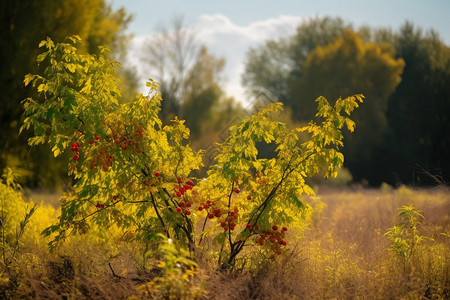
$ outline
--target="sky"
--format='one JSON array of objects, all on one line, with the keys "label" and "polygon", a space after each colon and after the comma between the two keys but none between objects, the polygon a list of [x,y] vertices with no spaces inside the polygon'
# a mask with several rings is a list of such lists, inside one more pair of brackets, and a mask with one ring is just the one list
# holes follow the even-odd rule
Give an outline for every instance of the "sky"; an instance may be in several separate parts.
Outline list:
[{"label": "sky", "polygon": [[207,47],[210,53],[219,58],[224,58],[226,63],[223,75],[225,92],[239,101],[246,102],[245,90],[241,85],[241,75],[245,67],[246,54],[250,48],[254,48],[269,40],[293,34],[300,23],[314,17],[341,17],[344,21],[352,23],[355,28],[365,25],[372,27],[390,27],[396,30],[408,20],[425,30],[434,29],[446,44],[450,46],[450,0],[286,0],[229,0],[225,1],[213,0],[112,0],[113,8],[123,7],[134,16],[126,32],[134,34],[128,53],[128,62],[136,71],[140,80],[141,92],[145,92],[145,79],[157,76],[142,64],[143,54],[142,48],[145,42],[161,25],[170,26],[170,22],[176,17],[182,17],[185,25],[193,29],[198,40]]}]

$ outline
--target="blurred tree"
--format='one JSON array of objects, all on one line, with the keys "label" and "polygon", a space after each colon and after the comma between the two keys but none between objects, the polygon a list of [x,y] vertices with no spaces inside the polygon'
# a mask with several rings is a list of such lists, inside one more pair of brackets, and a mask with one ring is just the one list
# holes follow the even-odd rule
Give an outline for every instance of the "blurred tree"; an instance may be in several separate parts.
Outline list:
[{"label": "blurred tree", "polygon": [[0,146],[0,171],[8,164],[24,169],[32,170],[29,184],[36,185],[54,185],[65,167],[52,164],[48,165],[46,158],[50,155],[49,151],[42,148],[37,148],[30,152],[26,142],[27,138],[26,133],[18,136],[18,129],[22,122],[22,110],[21,101],[29,95],[29,90],[24,87],[23,82],[24,76],[29,73],[36,73],[36,57],[40,51],[37,46],[41,40],[50,37],[56,42],[61,42],[68,36],[78,34],[85,41],[83,45],[86,52],[97,53],[99,45],[105,44],[110,47],[115,58],[120,58],[124,53],[127,37],[123,32],[130,20],[130,16],[122,9],[115,11],[103,0],[69,0],[55,1],[51,0],[31,1],[3,0],[0,4],[0,36],[2,43],[0,54],[2,61],[0,65],[0,98],[3,106],[0,112],[0,138],[2,142]]},{"label": "blurred tree", "polygon": [[160,85],[160,90],[163,100],[161,110],[161,119],[165,122],[170,121],[175,115],[179,115],[181,105],[184,101],[186,90],[186,77],[193,64],[195,64],[195,60],[200,50],[199,44],[196,39],[195,34],[191,29],[185,27],[183,19],[180,16],[173,19],[170,29],[163,25],[147,40],[143,49],[143,61],[149,66],[151,77],[158,81]]},{"label": "blurred tree", "polygon": [[245,67],[245,71],[242,77],[242,84],[246,86],[251,95],[257,97],[263,94],[270,99],[285,101],[289,99],[288,86],[292,69],[293,61],[290,55],[289,39],[284,38],[277,41],[267,41],[264,46],[250,49],[247,55],[247,61]]},{"label": "blurred tree", "polygon": [[319,46],[310,52],[303,65],[301,77],[292,81],[290,93],[293,101],[291,105],[297,119],[308,120],[314,118],[316,107],[315,99],[320,96],[324,96],[331,101],[357,93],[363,93],[366,98],[365,102],[353,117],[357,125],[355,133],[345,135],[346,146],[343,150],[346,164],[355,179],[360,180],[366,176],[368,169],[376,170],[377,161],[374,155],[378,146],[382,143],[388,128],[386,117],[389,97],[400,82],[404,63],[401,58],[393,59],[391,52],[384,52],[381,47],[373,43],[364,43],[354,31],[345,31],[342,35],[326,46]]},{"label": "blurred tree", "polygon": [[[359,37],[348,31],[353,27],[340,19],[319,18],[306,21],[298,27],[296,35],[277,41],[268,41],[264,45],[249,52],[243,82],[254,96],[263,92],[281,100],[293,109],[293,116],[298,120],[308,120],[313,113],[314,99],[321,94],[332,100],[338,97],[360,92],[366,94],[367,100],[356,114],[357,134],[347,138],[345,150],[346,158],[345,165],[349,167],[355,179],[366,178],[372,184],[379,184],[384,181],[392,184],[419,182],[418,173],[425,170],[442,182],[448,182],[450,178],[450,84],[450,50],[434,31],[424,33],[407,22],[397,33],[388,28],[372,29],[368,27],[358,29]],[[404,69],[399,85],[401,68]],[[428,175],[420,176],[423,182]]]},{"label": "blurred tree", "polygon": [[161,114],[161,119],[167,123],[176,115],[187,121],[186,125],[191,131],[191,136],[195,147],[201,147],[215,139],[220,132],[228,127],[229,123],[239,115],[240,106],[235,103],[233,98],[227,97],[221,86],[223,80],[220,76],[225,64],[225,60],[214,57],[196,38],[195,32],[184,26],[182,18],[177,17],[173,20],[170,28],[163,27],[149,38],[143,50],[143,59],[147,64],[153,77],[160,83],[160,89],[163,98]]},{"label": "blurred tree", "polygon": [[[422,173],[422,169],[439,177],[441,182],[450,181],[450,60],[450,48],[443,43],[436,32],[430,31],[424,34],[422,30],[407,22],[401,28],[398,33],[386,36],[395,47],[396,55],[404,59],[406,66],[402,77],[402,81],[390,98],[387,113],[387,119],[390,129],[390,133],[381,150],[385,160],[382,171],[389,176],[391,181],[398,182],[430,183],[431,177]],[[378,176],[377,181],[385,180]]]},{"label": "blurred tree", "polygon": [[185,95],[183,103],[181,105],[180,117],[186,120],[186,124],[191,131],[192,137],[194,140],[199,138],[202,133],[202,128],[204,124],[211,124],[213,117],[212,111],[214,106],[218,104],[220,98],[224,96],[224,91],[219,87],[220,81],[219,75],[223,69],[225,63],[224,59],[217,59],[208,53],[206,48],[203,47],[198,54],[197,60],[188,73],[184,81],[185,89]]},{"label": "blurred tree", "polygon": [[345,23],[342,19],[326,17],[311,19],[299,25],[295,35],[277,40],[268,41],[260,47],[251,49],[247,54],[247,59],[244,73],[242,79],[243,84],[253,96],[257,97],[263,94],[267,95],[271,99],[282,101],[286,104],[291,105],[293,100],[289,90],[290,81],[301,77],[303,72],[302,67],[309,53],[318,46],[323,46],[328,44],[343,33],[344,31],[353,28],[350,24]]}]

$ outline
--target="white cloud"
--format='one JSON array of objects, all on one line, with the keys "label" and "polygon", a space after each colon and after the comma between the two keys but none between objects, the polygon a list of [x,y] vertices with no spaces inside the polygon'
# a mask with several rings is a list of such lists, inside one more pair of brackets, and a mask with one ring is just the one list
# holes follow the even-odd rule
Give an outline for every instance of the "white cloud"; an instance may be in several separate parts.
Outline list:
[{"label": "white cloud", "polygon": [[[241,85],[241,74],[243,74],[246,55],[247,51],[251,48],[259,45],[270,39],[275,39],[295,33],[295,30],[303,19],[295,16],[281,15],[278,17],[251,23],[245,26],[240,26],[233,23],[230,19],[223,15],[219,14],[212,15],[203,15],[199,18],[198,23],[193,26],[197,33],[197,38],[208,48],[209,52],[218,57],[225,58],[226,62],[225,70],[223,75],[227,79],[223,87],[227,94],[233,96],[240,101],[245,101],[244,89]],[[132,42],[132,48],[128,56],[129,62],[136,66],[139,78],[146,78],[153,75],[146,72],[141,61],[143,45],[148,36],[136,36]]]}]

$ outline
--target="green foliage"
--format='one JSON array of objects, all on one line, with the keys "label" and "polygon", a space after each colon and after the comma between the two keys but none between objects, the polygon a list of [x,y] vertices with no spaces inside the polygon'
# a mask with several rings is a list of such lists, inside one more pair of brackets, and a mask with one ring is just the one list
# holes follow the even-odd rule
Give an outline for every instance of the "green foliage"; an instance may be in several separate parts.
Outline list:
[{"label": "green foliage", "polygon": [[20,100],[36,95],[33,89],[23,87],[23,78],[28,73],[37,73],[46,68],[46,61],[36,66],[36,57],[42,53],[36,46],[40,41],[48,37],[57,42],[63,42],[67,36],[76,34],[83,38],[83,43],[78,46],[83,52],[98,53],[98,45],[108,44],[113,51],[112,56],[118,58],[125,54],[125,45],[128,37],[123,32],[130,20],[130,16],[123,9],[113,10],[106,0],[67,0],[55,1],[51,0],[31,1],[25,1],[5,0],[0,2],[0,29],[0,37],[3,44],[0,83],[2,106],[0,113],[0,139],[3,141],[0,146],[0,170],[9,167],[25,170],[20,179],[21,183],[26,183],[26,186],[52,188],[61,184],[60,178],[64,177],[66,166],[60,161],[50,159],[52,154],[47,148],[37,147],[30,151],[26,144],[29,135],[23,134],[19,136],[18,132],[23,120],[23,108],[20,104]]},{"label": "green foliage", "polygon": [[[195,185],[192,172],[202,166],[202,151],[194,152],[188,143],[189,131],[177,117],[164,127],[158,116],[162,99],[157,90],[158,85],[150,79],[147,85],[150,90],[148,96],[138,95],[133,102],[119,104],[120,92],[114,72],[116,65],[106,58],[107,48],[103,48],[98,57],[87,54],[79,54],[75,47],[81,38],[74,36],[67,39],[72,43],[55,44],[49,38],[39,44],[47,50],[38,58],[39,63],[47,59],[50,63],[42,75],[26,75],[25,84],[33,84],[40,96],[39,101],[29,98],[23,101],[26,116],[22,129],[34,128],[34,136],[29,141],[30,145],[48,143],[56,157],[71,148],[74,154],[69,163],[69,173],[76,180],[71,191],[61,201],[61,213],[58,223],[46,228],[43,233],[54,238],[50,244],[52,250],[60,241],[73,234],[88,232],[91,225],[106,226],[116,225],[123,232],[124,240],[158,241],[162,233],[179,247],[187,247],[192,255],[206,237],[222,245],[218,263],[225,268],[234,268],[237,257],[251,237],[267,250],[280,254],[287,243],[284,239],[288,227],[300,228],[309,208],[301,200],[302,194],[315,194],[305,182],[306,178],[321,172],[327,177],[335,177],[344,160],[339,148],[343,146],[342,128],[354,131],[355,123],[348,117],[364,97],[359,95],[337,100],[332,107],[324,97],[317,98],[318,122],[311,122],[306,126],[289,130],[284,123],[271,120],[271,115],[282,110],[282,103],[271,104],[251,117],[230,128],[230,134],[226,141],[222,144],[206,178]],[[259,158],[256,146],[261,141],[276,144],[276,157],[269,159]],[[196,223],[204,218],[200,234],[196,230]],[[310,138],[302,141],[299,135],[305,135]]]}]

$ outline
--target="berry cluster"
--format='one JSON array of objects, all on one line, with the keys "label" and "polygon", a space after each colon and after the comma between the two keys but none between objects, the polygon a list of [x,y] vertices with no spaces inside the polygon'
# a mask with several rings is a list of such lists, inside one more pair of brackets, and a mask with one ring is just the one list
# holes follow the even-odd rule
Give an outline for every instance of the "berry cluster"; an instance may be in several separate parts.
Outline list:
[{"label": "berry cluster", "polygon": [[116,138],[114,139],[114,143],[116,143],[122,149],[128,153],[131,150],[128,148],[135,149],[133,150],[137,153],[142,153],[142,151],[139,147],[140,143],[139,142],[134,140],[135,139],[129,139],[129,138],[125,136],[122,137],[121,138],[119,133],[116,133]]},{"label": "berry cluster", "polygon": [[182,212],[186,215],[190,215],[191,213],[192,212],[188,209],[190,208],[192,204],[189,202],[180,201],[178,204],[180,206],[176,208],[177,212],[181,213]]},{"label": "berry cluster", "polygon": [[[186,191],[190,190],[196,185],[190,180],[189,180],[185,182],[183,178],[177,176],[177,180],[178,184],[174,185],[174,189],[176,193],[176,196],[180,198],[181,197],[186,193]],[[186,215],[190,215],[191,213],[190,209],[189,209],[192,205],[188,198],[186,201],[181,201],[177,204],[180,205],[176,208],[177,212],[182,213]],[[156,177],[160,177],[160,173],[156,171],[155,176]]]},{"label": "berry cluster", "polygon": [[[176,185],[174,185],[174,190],[176,191],[176,195],[177,197],[181,197],[187,190],[191,190],[195,185],[191,180],[189,180],[186,182],[180,177],[178,177],[177,180],[178,184]],[[159,177],[159,175],[158,176],[155,174],[160,174],[158,172],[154,174],[156,175],[154,176]]]},{"label": "berry cluster", "polygon": [[96,206],[98,209],[101,209],[105,208],[105,205],[100,203],[97,203]]},{"label": "berry cluster", "polygon": [[[281,247],[287,245],[287,243],[283,238],[287,229],[286,227],[283,227],[280,231],[278,226],[277,225],[273,225],[271,230],[266,230],[259,232],[257,237],[255,237],[254,241],[262,246],[266,245],[266,240],[270,241],[269,247],[272,251],[279,255],[283,253],[282,252]],[[256,227],[257,225],[256,224],[254,228],[256,232],[257,231]]]},{"label": "berry cluster", "polygon": [[96,140],[97,142],[100,138],[100,136],[98,135],[94,135],[94,140],[90,140],[87,142],[91,145],[95,143]]},{"label": "berry cluster", "polygon": [[213,201],[208,200],[207,202],[203,204],[198,207],[198,210],[201,211],[205,210],[208,213],[207,216],[209,219],[213,219],[215,217],[220,218],[222,214],[222,210],[215,205],[217,204]]},{"label": "berry cluster", "polygon": [[233,221],[237,220],[239,211],[237,206],[235,206],[233,210],[229,212],[227,218],[224,220],[220,222],[221,227],[223,227],[224,231],[228,231],[229,230],[233,231],[235,229],[236,225],[237,224]]},{"label": "berry cluster", "polygon": [[77,161],[79,158],[79,147],[81,147],[81,143],[79,142],[76,142],[72,143],[72,146],[71,151],[75,152],[77,153],[73,156],[73,160]]},{"label": "berry cluster", "polygon": [[101,148],[99,150],[99,154],[98,154],[91,160],[90,165],[90,169],[94,169],[97,166],[101,166],[104,171],[108,171],[114,161],[114,159],[110,152]]},{"label": "berry cluster", "polygon": [[134,133],[132,137],[131,138],[114,130],[106,136],[114,141],[112,142],[116,144],[120,147],[120,148],[126,152],[130,152],[130,149],[134,150],[137,153],[142,153],[142,151],[139,146],[141,142],[137,141],[142,139],[144,135],[144,131],[142,127],[138,126],[134,131]]}]

